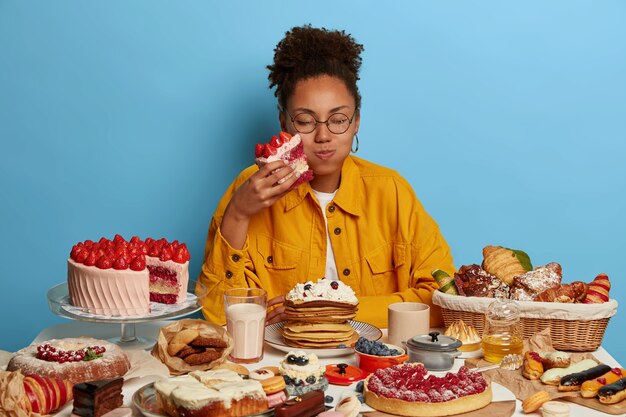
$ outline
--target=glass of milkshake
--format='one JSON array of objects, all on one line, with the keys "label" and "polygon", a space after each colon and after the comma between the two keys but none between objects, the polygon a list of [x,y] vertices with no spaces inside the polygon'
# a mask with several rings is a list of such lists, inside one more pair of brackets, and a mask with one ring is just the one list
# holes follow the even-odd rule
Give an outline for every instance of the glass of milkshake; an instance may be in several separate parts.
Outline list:
[{"label": "glass of milkshake", "polygon": [[253,363],[258,362],[263,358],[264,336],[267,301],[267,291],[257,288],[233,288],[225,291],[224,296],[224,304],[227,323],[227,329],[234,341],[234,347],[229,357],[230,360],[237,363]]}]

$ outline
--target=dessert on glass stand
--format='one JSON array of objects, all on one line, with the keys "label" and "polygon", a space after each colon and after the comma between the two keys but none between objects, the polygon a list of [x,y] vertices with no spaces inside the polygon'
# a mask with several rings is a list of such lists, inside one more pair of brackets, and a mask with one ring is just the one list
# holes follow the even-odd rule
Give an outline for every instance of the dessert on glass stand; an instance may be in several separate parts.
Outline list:
[{"label": "dessert on glass stand", "polygon": [[69,253],[67,282],[50,288],[47,295],[51,311],[60,316],[80,321],[121,324],[121,336],[110,340],[126,348],[149,348],[156,340],[135,336],[135,323],[178,318],[200,310],[206,291],[193,293],[197,283],[189,280],[189,266],[190,256],[186,245],[175,240],[171,242],[163,238],[157,240],[150,238],[143,240],[135,235],[128,241],[117,233],[113,239],[102,237],[99,241],[85,240],[74,245]]}]

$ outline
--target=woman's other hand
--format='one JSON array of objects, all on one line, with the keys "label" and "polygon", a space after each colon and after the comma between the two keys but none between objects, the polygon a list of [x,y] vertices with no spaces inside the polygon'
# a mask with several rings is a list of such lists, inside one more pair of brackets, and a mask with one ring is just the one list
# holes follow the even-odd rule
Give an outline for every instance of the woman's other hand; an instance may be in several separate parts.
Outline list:
[{"label": "woman's other hand", "polygon": [[[268,308],[266,319],[266,325],[268,325],[282,321],[287,320],[284,311],[285,308],[283,304],[285,299],[284,294],[273,298],[269,300],[267,304]],[[273,309],[269,310],[271,306],[275,306]]]}]

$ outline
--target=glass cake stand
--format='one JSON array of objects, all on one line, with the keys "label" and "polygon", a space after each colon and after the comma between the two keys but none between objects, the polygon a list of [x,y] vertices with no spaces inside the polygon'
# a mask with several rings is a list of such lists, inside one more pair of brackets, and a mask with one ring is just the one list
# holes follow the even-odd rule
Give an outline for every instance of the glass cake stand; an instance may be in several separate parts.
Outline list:
[{"label": "glass cake stand", "polygon": [[56,285],[48,290],[47,297],[50,310],[56,315],[78,321],[101,323],[118,323],[122,326],[120,336],[108,340],[125,349],[149,349],[156,343],[156,339],[136,336],[135,323],[175,319],[200,311],[208,289],[203,284],[189,280],[187,298],[185,302],[178,304],[165,304],[150,302],[150,313],[141,315],[123,316],[108,316],[90,313],[87,308],[73,306],[70,302],[68,286],[67,282]]}]

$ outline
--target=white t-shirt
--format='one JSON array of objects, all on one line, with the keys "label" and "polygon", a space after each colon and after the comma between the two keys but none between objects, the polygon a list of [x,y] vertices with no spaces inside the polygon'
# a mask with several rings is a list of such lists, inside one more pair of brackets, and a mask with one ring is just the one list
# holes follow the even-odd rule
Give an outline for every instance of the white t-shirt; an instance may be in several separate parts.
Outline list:
[{"label": "white t-shirt", "polygon": [[328,229],[326,211],[326,207],[332,200],[336,194],[337,191],[330,193],[326,193],[313,190],[313,192],[317,199],[320,205],[324,218],[326,226],[327,243],[326,258],[325,277],[328,279],[339,280],[339,278],[335,261],[334,254],[331,243],[330,236]]}]

